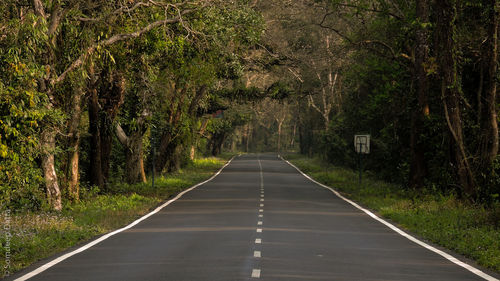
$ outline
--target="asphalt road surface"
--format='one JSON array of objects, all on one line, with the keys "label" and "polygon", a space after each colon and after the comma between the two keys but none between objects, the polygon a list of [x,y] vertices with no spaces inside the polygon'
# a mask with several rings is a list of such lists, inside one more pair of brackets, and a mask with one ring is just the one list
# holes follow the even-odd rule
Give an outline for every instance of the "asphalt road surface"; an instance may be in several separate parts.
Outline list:
[{"label": "asphalt road surface", "polygon": [[[183,281],[208,280],[212,281],[227,280],[391,280],[480,280],[484,279],[407,239],[336,196],[332,192],[313,183],[275,155],[263,154],[238,156],[213,180],[185,194],[181,198],[140,223],[56,264],[29,280],[162,280]],[[19,278],[36,267],[32,267],[13,277]]]}]

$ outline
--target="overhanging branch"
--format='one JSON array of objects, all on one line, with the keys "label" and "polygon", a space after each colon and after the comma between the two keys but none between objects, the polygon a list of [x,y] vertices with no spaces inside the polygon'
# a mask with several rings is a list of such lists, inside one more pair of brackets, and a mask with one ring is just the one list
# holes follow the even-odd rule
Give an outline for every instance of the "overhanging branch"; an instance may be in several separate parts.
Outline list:
[{"label": "overhanging branch", "polygon": [[113,36],[108,39],[98,42],[89,47],[60,75],[56,78],[50,81],[52,85],[62,82],[67,76],[70,72],[83,65],[87,60],[95,51],[97,49],[101,47],[109,46],[122,41],[139,37],[144,34],[154,29],[163,25],[168,25],[180,22],[182,20],[182,16],[193,12],[195,10],[184,10],[179,16],[169,19],[161,20],[151,23],[145,27],[141,29],[131,33],[127,33],[119,34]]}]

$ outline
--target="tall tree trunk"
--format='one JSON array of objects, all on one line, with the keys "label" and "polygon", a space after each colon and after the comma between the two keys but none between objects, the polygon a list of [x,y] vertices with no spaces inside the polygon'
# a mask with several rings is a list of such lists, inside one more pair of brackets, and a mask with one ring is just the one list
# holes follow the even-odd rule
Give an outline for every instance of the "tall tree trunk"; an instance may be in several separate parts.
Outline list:
[{"label": "tall tree trunk", "polygon": [[429,11],[428,0],[416,0],[416,10],[417,20],[419,24],[416,33],[416,44],[414,72],[417,80],[417,91],[418,105],[416,110],[412,114],[411,138],[410,142],[411,156],[409,183],[411,188],[422,188],[424,184],[424,180],[428,174],[425,157],[425,147],[421,139],[424,129],[424,119],[429,116],[429,108],[427,95],[428,91],[428,80],[426,71],[424,65],[427,62],[429,49],[428,42],[428,32],[426,26],[429,21]]},{"label": "tall tree trunk", "polygon": [[44,174],[47,196],[49,203],[52,207],[54,209],[58,211],[62,210],[62,206],[61,195],[58,179],[55,167],[55,155],[54,155],[56,147],[56,131],[52,128],[48,127],[44,128],[41,134],[40,142],[42,150],[42,167]]},{"label": "tall tree trunk", "polygon": [[[158,156],[155,167],[156,173],[160,173],[164,170],[170,159],[174,154],[178,143],[179,126],[182,116],[183,108],[186,103],[187,92],[187,88],[184,88],[177,92],[180,97],[176,104],[172,102],[170,111],[167,120],[170,128],[165,131],[160,138],[158,149]],[[191,102],[187,111],[184,111],[189,115],[194,115],[199,101],[206,92],[206,87],[202,86],[197,92],[195,96]]]},{"label": "tall tree trunk", "polygon": [[88,101],[89,121],[89,132],[91,136],[90,147],[90,184],[103,188],[104,186],[104,178],[102,172],[101,152],[100,119],[99,117],[100,109],[97,90],[93,86],[90,90],[90,96]]},{"label": "tall tree trunk", "polygon": [[483,172],[490,170],[493,162],[497,156],[499,149],[499,135],[497,111],[496,101],[497,83],[498,34],[498,28],[499,14],[497,0],[487,0],[485,6],[488,11],[488,36],[483,54],[484,72],[484,91],[481,98],[480,125],[481,132],[479,149],[478,168]]},{"label": "tall tree trunk", "polygon": [[436,2],[436,9],[438,21],[437,24],[437,32],[439,51],[439,64],[442,77],[442,98],[445,116],[453,144],[453,152],[455,160],[456,170],[460,184],[465,194],[472,200],[476,192],[476,184],[471,169],[465,146],[461,116],[461,93],[458,79],[457,60],[455,37],[455,24],[457,15],[456,4],[456,0],[441,0]]},{"label": "tall tree trunk", "polygon": [[113,132],[112,122],[107,115],[102,114],[101,116],[100,129],[99,137],[100,135],[100,150],[101,168],[101,172],[103,180],[105,186],[109,181],[109,174],[111,154],[112,149],[113,137],[112,130]]},{"label": "tall tree trunk", "polygon": [[69,148],[66,167],[66,178],[68,182],[68,192],[70,199],[78,201],[79,199],[79,156],[80,134],[79,126],[81,118],[82,110],[82,101],[83,93],[82,89],[78,89],[73,97],[71,110],[70,114],[70,119],[68,123],[68,129],[69,135],[68,146]]}]

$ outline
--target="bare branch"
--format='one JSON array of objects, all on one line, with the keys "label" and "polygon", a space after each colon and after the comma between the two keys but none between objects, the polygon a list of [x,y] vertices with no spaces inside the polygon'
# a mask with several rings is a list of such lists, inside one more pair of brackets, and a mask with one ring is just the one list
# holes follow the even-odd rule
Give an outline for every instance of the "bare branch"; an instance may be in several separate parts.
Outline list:
[{"label": "bare branch", "polygon": [[336,33],[336,34],[350,43],[353,43],[353,41],[348,37],[340,32],[339,30],[329,26],[325,25],[325,22],[328,16],[329,16],[335,13],[333,12],[327,12],[323,17],[320,23],[318,24],[317,25],[323,28],[328,29]]},{"label": "bare branch", "polygon": [[345,35],[337,29],[333,27],[325,25],[326,18],[331,15],[335,13],[331,12],[327,12],[323,17],[322,21],[318,24],[317,25],[323,28],[330,30],[334,32],[342,38],[354,45],[362,46],[363,45],[378,45],[383,47],[388,50],[391,54],[392,58],[396,59],[397,58],[401,56],[406,58],[405,56],[397,55],[393,48],[386,43],[379,40],[365,40],[357,42],[354,42],[352,39]]},{"label": "bare branch", "polygon": [[299,76],[300,75],[296,73],[289,67],[288,69],[297,79],[298,80],[302,83],[304,83],[304,80]]},{"label": "bare branch", "polygon": [[33,7],[35,14],[36,15],[45,19],[46,17],[46,16],[43,4],[41,0],[32,0],[31,3]]},{"label": "bare branch", "polygon": [[117,137],[121,144],[125,146],[126,147],[128,147],[129,142],[129,138],[128,137],[124,131],[120,124],[117,124],[115,129],[115,133]]},{"label": "bare branch", "polygon": [[394,50],[388,44],[378,40],[366,40],[356,43],[359,44],[373,44],[381,46],[387,49],[391,54],[393,58],[396,58],[397,56]]}]

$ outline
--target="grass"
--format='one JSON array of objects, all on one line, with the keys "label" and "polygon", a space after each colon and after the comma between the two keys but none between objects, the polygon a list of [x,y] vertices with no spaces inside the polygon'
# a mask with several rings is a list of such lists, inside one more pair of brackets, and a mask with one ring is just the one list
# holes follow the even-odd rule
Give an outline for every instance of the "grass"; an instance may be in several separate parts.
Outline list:
[{"label": "grass", "polygon": [[83,192],[81,201],[74,203],[66,202],[63,212],[11,213],[6,210],[0,218],[0,253],[9,253],[10,257],[0,258],[0,277],[4,277],[25,267],[37,261],[89,240],[98,235],[104,234],[126,225],[156,207],[162,202],[197,183],[209,178],[229,159],[230,155],[223,155],[222,158],[209,158],[197,159],[180,171],[157,179],[153,188],[150,183],[133,185],[121,184],[112,186],[106,194],[98,194],[98,190]]},{"label": "grass", "polygon": [[396,185],[378,180],[371,176],[364,176],[362,186],[358,186],[358,174],[354,171],[339,167],[328,166],[319,159],[312,159],[296,154],[290,154],[286,158],[303,171],[318,181],[335,188],[345,196],[359,203],[398,224],[403,228],[410,231],[427,240],[454,251],[476,261],[480,265],[498,272],[500,268],[500,204],[493,204],[492,206],[472,205],[459,200],[453,195],[443,195],[430,191],[423,191],[417,192],[404,189]]}]

